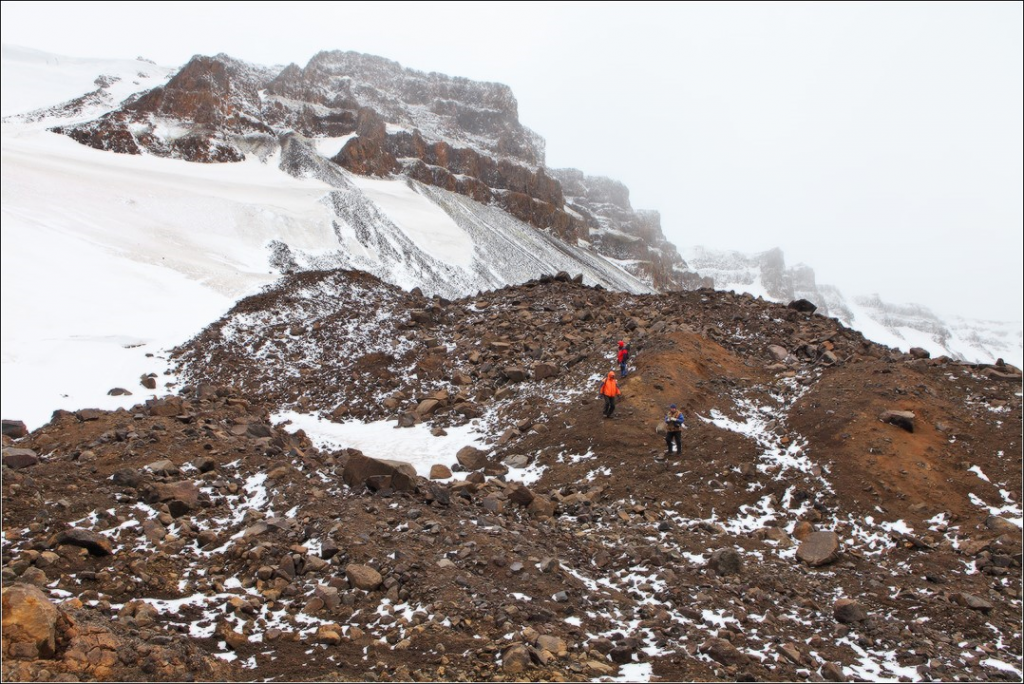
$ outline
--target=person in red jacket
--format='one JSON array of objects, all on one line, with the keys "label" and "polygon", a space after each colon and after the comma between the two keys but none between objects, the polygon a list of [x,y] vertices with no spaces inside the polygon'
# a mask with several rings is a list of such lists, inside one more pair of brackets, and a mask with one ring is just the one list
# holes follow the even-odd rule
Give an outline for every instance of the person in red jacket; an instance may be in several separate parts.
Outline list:
[{"label": "person in red jacket", "polygon": [[610,371],[600,389],[600,393],[604,400],[604,408],[603,412],[604,418],[611,418],[615,408],[616,399],[621,393],[616,380],[614,371]]},{"label": "person in red jacket", "polygon": [[629,346],[623,341],[618,341],[618,348],[617,361],[620,367],[620,375],[624,378],[627,373],[627,364],[629,356]]}]

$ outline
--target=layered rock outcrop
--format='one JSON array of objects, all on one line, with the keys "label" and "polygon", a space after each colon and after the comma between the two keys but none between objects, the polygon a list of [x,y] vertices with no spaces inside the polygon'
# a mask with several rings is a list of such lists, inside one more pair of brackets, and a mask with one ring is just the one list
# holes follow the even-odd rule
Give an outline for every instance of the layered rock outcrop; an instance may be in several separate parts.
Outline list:
[{"label": "layered rock outcrop", "polygon": [[53,129],[89,146],[126,154],[146,153],[200,162],[237,162],[252,152],[262,156],[299,138],[314,141],[319,152],[352,173],[377,176],[401,175],[499,207],[510,215],[573,245],[584,239],[600,253],[619,261],[625,270],[660,289],[703,286],[689,273],[673,246],[665,239],[657,212],[633,210],[626,186],[610,179],[588,177],[576,170],[551,171],[544,166],[544,139],[520,123],[516,99],[508,86],[410,70],[388,59],[351,52],[332,51],[318,53],[304,68],[293,64],[279,71],[247,64],[224,55],[195,57],[167,82],[93,121]]}]

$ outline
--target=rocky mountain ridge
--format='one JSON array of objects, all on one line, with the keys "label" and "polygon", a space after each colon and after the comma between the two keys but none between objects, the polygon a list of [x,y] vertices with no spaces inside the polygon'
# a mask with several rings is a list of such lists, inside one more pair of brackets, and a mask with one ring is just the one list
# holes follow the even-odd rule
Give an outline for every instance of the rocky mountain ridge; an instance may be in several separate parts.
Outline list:
[{"label": "rocky mountain ridge", "polygon": [[[679,288],[681,260],[673,246],[665,240],[656,212],[633,212],[626,193],[610,212],[567,202],[560,183],[544,165],[544,139],[520,124],[516,100],[507,86],[414,71],[387,59],[350,52],[319,52],[303,69],[293,64],[278,72],[244,63],[224,55],[195,57],[166,83],[93,120],[57,126],[53,129],[91,147],[129,154],[146,153],[206,163],[239,162],[249,153],[265,154],[281,146],[283,138],[336,141],[338,150],[329,155],[334,163],[359,175],[402,176],[500,207],[505,212],[572,245],[598,231],[603,235],[593,245],[627,257],[622,267],[659,289]],[[630,246],[624,250],[621,238],[613,245],[608,230],[621,235]],[[579,173],[567,172],[563,177],[578,177]]]},{"label": "rocky mountain ridge", "polygon": [[990,362],[1000,358],[1019,364],[1024,353],[1020,323],[965,319],[945,319],[923,306],[915,304],[898,304],[885,301],[878,295],[848,297],[835,286],[819,283],[814,269],[806,265],[787,266],[783,251],[778,248],[754,254],[694,247],[683,250],[686,265],[698,279],[693,280],[703,286],[749,293],[782,303],[803,299],[813,302],[821,314],[834,317],[851,327],[859,329],[876,341],[906,349],[916,346],[928,349],[931,353],[974,362]]}]

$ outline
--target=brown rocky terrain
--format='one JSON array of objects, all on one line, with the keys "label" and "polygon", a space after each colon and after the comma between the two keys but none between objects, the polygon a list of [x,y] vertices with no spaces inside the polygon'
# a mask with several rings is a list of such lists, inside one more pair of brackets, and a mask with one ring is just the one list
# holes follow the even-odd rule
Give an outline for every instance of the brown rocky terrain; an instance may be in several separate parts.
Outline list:
[{"label": "brown rocky terrain", "polygon": [[[712,290],[640,296],[585,287],[564,274],[455,301],[400,291],[360,272],[305,272],[249,298],[176,352],[178,394],[120,411],[57,412],[50,423],[28,434],[5,423],[3,466],[4,679],[74,679],[531,680],[568,681],[600,679],[822,681],[876,680],[1019,681],[1021,666],[1021,375],[1010,366],[975,366],[882,348],[820,314]],[[280,419],[289,410],[334,420],[394,420],[396,434],[426,424],[438,435],[474,426],[481,440],[423,478],[405,465],[325,443]],[[619,339],[630,340],[634,358],[615,417],[602,421],[596,389]],[[665,458],[659,427],[668,403],[679,403],[687,419],[683,456]]]}]

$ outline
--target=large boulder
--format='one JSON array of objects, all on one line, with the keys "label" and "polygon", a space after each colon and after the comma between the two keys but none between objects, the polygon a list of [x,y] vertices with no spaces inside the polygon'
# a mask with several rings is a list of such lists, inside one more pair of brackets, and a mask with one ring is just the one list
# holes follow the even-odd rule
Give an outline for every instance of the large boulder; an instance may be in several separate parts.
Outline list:
[{"label": "large boulder", "polygon": [[556,377],[559,373],[559,369],[556,365],[548,363],[535,363],[532,369],[534,378],[537,380],[542,380],[551,377]]},{"label": "large boulder", "polygon": [[32,466],[39,463],[39,458],[35,451],[30,449],[12,448],[3,449],[2,460],[3,465],[14,470]]},{"label": "large boulder", "polygon": [[397,491],[409,491],[415,487],[416,472],[414,466],[405,462],[370,458],[353,449],[350,453],[343,472],[343,479],[349,487],[359,488],[372,483],[374,489],[393,489]]},{"label": "large boulder", "polygon": [[894,425],[912,433],[914,432],[914,423],[915,415],[912,411],[886,410],[878,416],[880,421]]},{"label": "large boulder", "polygon": [[28,430],[26,425],[23,421],[3,419],[2,422],[2,435],[14,439],[20,439],[28,435]]},{"label": "large boulder", "polygon": [[56,534],[50,538],[48,545],[51,549],[63,545],[77,546],[88,550],[90,554],[97,556],[107,556],[113,554],[113,548],[109,539],[101,534],[81,528],[72,528]]},{"label": "large boulder", "polygon": [[815,312],[818,307],[807,299],[799,299],[790,302],[787,308],[803,313],[811,314]]},{"label": "large boulder", "polygon": [[508,366],[503,369],[503,375],[511,382],[522,382],[528,379],[528,373],[524,368],[516,366]]},{"label": "large boulder", "polygon": [[713,552],[707,564],[708,568],[714,571],[717,576],[725,576],[737,574],[742,570],[743,565],[742,558],[736,550],[731,548],[723,548]]},{"label": "large boulder", "polygon": [[22,659],[53,658],[56,650],[56,629],[60,614],[57,608],[39,588],[24,583],[3,588],[2,602],[3,655]]},{"label": "large boulder", "polygon": [[834,561],[839,557],[840,547],[839,537],[834,532],[821,531],[811,533],[801,543],[797,550],[797,558],[809,566],[814,567],[825,565]]},{"label": "large boulder", "polygon": [[868,616],[865,610],[856,600],[850,599],[840,599],[835,602],[833,610],[833,615],[837,622],[848,624],[859,622],[866,620]]},{"label": "large boulder", "polygon": [[158,502],[166,503],[170,512],[173,517],[179,517],[195,509],[199,503],[199,490],[193,482],[185,481],[169,483],[160,483],[153,485],[152,499]]},{"label": "large boulder", "polygon": [[459,464],[470,471],[483,469],[489,464],[486,453],[478,448],[471,446],[466,446],[459,450],[456,455]]},{"label": "large boulder", "polygon": [[172,417],[182,415],[185,411],[184,403],[180,397],[172,396],[159,399],[151,399],[146,402],[146,406],[150,415],[154,417]]},{"label": "large boulder", "polygon": [[349,582],[353,587],[367,591],[372,591],[380,587],[383,582],[383,578],[379,572],[371,567],[365,565],[355,564],[348,564],[345,569],[345,573]]}]

